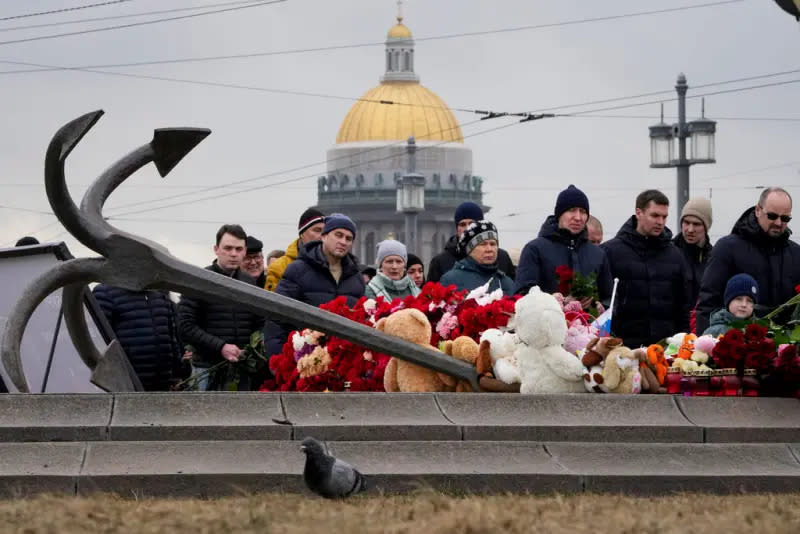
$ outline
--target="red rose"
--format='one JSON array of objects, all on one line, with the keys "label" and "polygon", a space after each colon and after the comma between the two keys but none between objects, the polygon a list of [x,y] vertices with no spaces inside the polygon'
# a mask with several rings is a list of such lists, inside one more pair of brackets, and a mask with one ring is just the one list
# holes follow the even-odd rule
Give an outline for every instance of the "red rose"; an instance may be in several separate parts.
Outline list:
[{"label": "red rose", "polygon": [[798,284],[794,289],[796,293],[800,293],[800,284]]},{"label": "red rose", "polygon": [[766,337],[767,332],[767,328],[756,324],[749,324],[746,328],[744,336],[746,341],[759,341]]},{"label": "red rose", "polygon": [[566,265],[559,265],[555,270],[556,275],[560,281],[571,281],[574,277],[574,272]]}]

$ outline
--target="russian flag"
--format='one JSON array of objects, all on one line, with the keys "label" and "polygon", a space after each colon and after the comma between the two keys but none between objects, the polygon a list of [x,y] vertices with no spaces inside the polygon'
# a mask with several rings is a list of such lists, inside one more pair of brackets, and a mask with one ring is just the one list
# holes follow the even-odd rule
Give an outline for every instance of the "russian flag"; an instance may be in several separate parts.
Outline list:
[{"label": "russian flag", "polygon": [[611,335],[612,317],[617,288],[619,280],[618,278],[614,278],[613,285],[612,294],[609,306],[602,314],[598,316],[596,320],[591,323],[591,326],[597,328],[600,337],[606,337]]},{"label": "russian flag", "polygon": [[591,323],[591,326],[597,328],[599,337],[606,337],[610,336],[611,332],[612,316],[612,309],[610,308],[603,312],[596,320]]}]

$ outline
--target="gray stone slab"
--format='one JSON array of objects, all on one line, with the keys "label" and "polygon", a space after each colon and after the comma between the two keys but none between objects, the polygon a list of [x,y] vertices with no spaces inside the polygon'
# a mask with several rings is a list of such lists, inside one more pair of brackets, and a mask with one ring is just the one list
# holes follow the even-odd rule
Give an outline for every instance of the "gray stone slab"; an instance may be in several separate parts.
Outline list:
[{"label": "gray stone slab", "polygon": [[0,443],[0,497],[23,497],[39,493],[59,493],[74,494],[86,447],[86,443],[45,443]]},{"label": "gray stone slab", "polygon": [[678,397],[677,402],[684,415],[693,423],[705,429],[705,442],[800,442],[800,400],[787,398],[707,397]]},{"label": "gray stone slab", "polygon": [[672,397],[667,395],[621,395],[575,394],[554,395],[480,394],[455,393],[451,394],[437,394],[438,403],[446,417],[463,428],[463,440],[585,441],[642,442],[702,442],[702,429],[696,427],[684,418]]},{"label": "gray stone slab", "polygon": [[660,494],[684,491],[724,493],[757,492],[787,492],[800,490],[800,464],[787,444],[665,444],[661,443],[645,444],[617,443],[596,444],[574,443],[550,443],[545,445],[555,461],[569,472],[582,476],[586,492],[615,492],[635,494]]},{"label": "gray stone slab", "polygon": [[352,442],[336,441],[327,443],[329,452],[355,466],[367,477],[369,490],[381,492],[405,492],[427,487],[439,490],[475,493],[500,492],[580,492],[580,479],[554,462],[541,444],[524,442],[442,442],[438,441],[370,442]]},{"label": "gray stone slab", "polygon": [[109,429],[109,439],[122,441],[147,440],[290,440],[292,436],[291,425],[276,423],[273,419],[284,420],[279,394],[265,393],[230,393],[216,392],[211,393],[146,393],[116,394],[113,415]]},{"label": "gray stone slab", "polygon": [[296,441],[230,441],[173,441],[161,442],[145,441],[129,442],[115,441],[90,443],[78,485],[78,493],[84,495],[99,492],[111,492],[126,497],[136,497],[161,495],[205,497],[226,495],[249,494],[253,492],[278,491],[303,492],[302,473],[305,458]]},{"label": "gray stone slab", "polygon": [[313,436],[321,440],[361,441],[418,440],[461,440],[460,428],[446,419],[438,409],[434,395],[403,393],[396,394],[380,393],[328,393],[324,394],[283,394],[282,398],[287,417],[294,427],[294,438],[300,440],[307,436]]},{"label": "gray stone slab", "polygon": [[5,442],[40,441],[84,441],[105,440],[112,409],[113,397],[107,394],[8,394],[0,396],[0,441]]}]

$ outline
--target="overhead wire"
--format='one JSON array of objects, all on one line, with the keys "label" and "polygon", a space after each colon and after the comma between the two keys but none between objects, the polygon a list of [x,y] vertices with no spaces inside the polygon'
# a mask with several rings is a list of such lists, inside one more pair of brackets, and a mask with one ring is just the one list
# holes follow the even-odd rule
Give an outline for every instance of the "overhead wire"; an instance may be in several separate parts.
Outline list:
[{"label": "overhead wire", "polygon": [[159,10],[154,10],[142,12],[121,14],[70,20],[64,20],[52,22],[8,27],[0,27],[0,32],[34,29],[57,26],[62,26],[92,22],[130,18],[165,14],[170,13],[201,10],[232,5],[248,4],[253,3],[259,0],[235,0],[237,1],[222,2],[192,6]]},{"label": "overhead wire", "polygon": [[[712,7],[743,2],[745,0],[721,0],[712,2],[654,10],[642,11],[548,23],[527,25],[504,28],[430,36],[415,37],[415,42],[441,40],[534,30],[623,19]],[[367,42],[273,51],[254,52],[237,54],[169,59],[85,66],[80,68],[118,68],[165,64],[224,60],[309,53],[378,46],[384,46],[386,41],[372,41]],[[37,70],[24,70],[13,73],[40,72]],[[45,67],[41,70],[53,70],[54,68]]]},{"label": "overhead wire", "polygon": [[241,5],[191,14],[130,23],[126,24],[81,30],[78,31],[55,34],[36,36],[12,40],[0,41],[0,45],[6,45],[37,41],[54,39],[63,37],[81,35],[137,27],[198,17],[202,16],[236,11],[286,2],[287,0],[267,0],[245,5]]},{"label": "overhead wire", "polygon": [[100,7],[129,2],[133,0],[111,0],[102,2],[69,7],[52,10],[1,17],[0,16],[0,21],[14,20],[19,19],[69,12],[87,9],[91,8]]}]

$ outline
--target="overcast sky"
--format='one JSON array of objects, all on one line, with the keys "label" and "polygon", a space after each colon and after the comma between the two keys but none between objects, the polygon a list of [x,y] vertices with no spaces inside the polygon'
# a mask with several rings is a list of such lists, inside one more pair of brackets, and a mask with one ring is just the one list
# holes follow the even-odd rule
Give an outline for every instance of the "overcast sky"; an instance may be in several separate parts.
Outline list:
[{"label": "overcast sky", "polygon": [[[316,178],[352,101],[59,70],[24,74],[0,74],[3,126],[0,135],[0,205],[50,212],[43,185],[43,158],[48,141],[60,125],[88,111],[103,108],[106,114],[68,159],[67,179],[78,201],[89,182],[120,156],[151,139],[153,128],[177,126],[209,127],[213,133],[163,181],[151,166],[136,174],[114,194],[107,206],[108,215],[236,191],[232,187],[158,203],[157,199],[207,187],[274,174],[237,187],[265,186],[278,180],[313,175],[292,183],[130,216],[115,225],[165,244],[175,255],[197,265],[210,264],[214,233],[221,222],[239,222],[269,248],[282,248],[295,237],[298,214],[316,201]],[[691,86],[799,69],[800,24],[768,0],[746,0],[737,3],[647,16],[441,40],[418,40],[415,67],[423,83],[453,107],[505,111],[526,111],[672,89],[679,71],[687,75],[690,95],[797,79],[800,73],[697,89]],[[649,169],[648,126],[657,122],[658,104],[604,112],[597,118],[558,118],[529,122],[471,138],[480,131],[513,122],[504,118],[465,126],[463,132],[474,155],[474,174],[485,177],[485,202],[492,207],[489,217],[499,226],[501,247],[519,247],[535,236],[544,217],[552,212],[557,192],[572,182],[589,194],[592,213],[603,221],[608,239],[633,212],[634,196],[642,189],[656,186],[675,199],[675,169]],[[59,66],[82,66],[383,42],[397,10],[394,0],[289,0],[284,3],[112,31],[17,43],[7,41],[186,14],[182,13],[9,31],[2,28],[215,3],[210,0],[138,0],[56,15],[0,21],[0,60]],[[712,194],[714,213],[712,240],[726,234],[741,212],[756,201],[759,185],[780,185],[797,194],[800,181],[800,83],[706,97],[706,116],[717,121],[717,164],[691,167],[692,196]],[[102,70],[358,98],[377,83],[384,64],[382,45],[337,50]],[[701,4],[701,0],[406,0],[405,20],[416,38],[561,22]],[[0,208],[0,242],[4,247],[31,232],[41,240],[64,239],[76,256],[93,254],[63,232],[52,215]],[[88,0],[0,2],[0,17],[94,3]],[[661,96],[562,110],[568,112],[674,97],[674,91]],[[700,100],[688,100],[688,118],[700,116]],[[462,125],[475,120],[475,114],[455,113]],[[676,102],[665,103],[665,115],[677,115]],[[0,70],[19,70],[21,66],[5,63]],[[148,202],[120,210],[119,206],[134,202]],[[317,163],[299,172],[280,172]],[[733,120],[746,118],[795,120]]]}]

